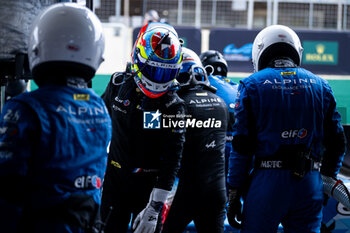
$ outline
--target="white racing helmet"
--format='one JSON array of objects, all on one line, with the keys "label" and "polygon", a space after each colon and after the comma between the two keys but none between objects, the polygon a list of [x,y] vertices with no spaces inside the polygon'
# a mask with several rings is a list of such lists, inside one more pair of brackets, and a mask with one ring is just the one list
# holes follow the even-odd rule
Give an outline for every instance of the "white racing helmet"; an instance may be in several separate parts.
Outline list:
[{"label": "white racing helmet", "polygon": [[159,22],[160,20],[160,18],[158,12],[156,10],[150,9],[152,10],[147,11],[145,14],[144,18],[145,24],[149,23],[150,22]]},{"label": "white racing helmet", "polygon": [[92,78],[99,66],[103,61],[103,55],[105,42],[101,23],[95,14],[87,8],[74,3],[57,3],[43,10],[37,17],[33,23],[29,41],[28,52],[30,69],[32,70],[34,77],[39,76],[54,74],[56,72],[65,75],[78,75],[88,80]]},{"label": "white racing helmet", "polygon": [[299,38],[295,32],[287,26],[279,25],[273,25],[265,28],[259,32],[254,41],[252,51],[252,61],[254,68],[254,72],[256,72],[266,68],[271,59],[278,57],[288,57],[294,61],[296,65],[300,66],[302,58],[303,49]]}]

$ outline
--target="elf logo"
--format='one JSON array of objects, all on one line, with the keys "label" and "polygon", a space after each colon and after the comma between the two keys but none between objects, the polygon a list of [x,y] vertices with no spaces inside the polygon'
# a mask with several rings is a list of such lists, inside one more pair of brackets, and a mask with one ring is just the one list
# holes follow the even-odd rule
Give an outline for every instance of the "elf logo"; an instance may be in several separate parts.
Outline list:
[{"label": "elf logo", "polygon": [[75,179],[74,184],[75,187],[81,189],[89,189],[94,188],[99,189],[101,186],[102,185],[101,178],[96,175],[92,176],[80,176]]},{"label": "elf logo", "polygon": [[307,130],[303,128],[301,129],[293,129],[284,131],[281,133],[281,137],[285,139],[299,137],[297,138],[301,138],[301,139],[307,136]]}]

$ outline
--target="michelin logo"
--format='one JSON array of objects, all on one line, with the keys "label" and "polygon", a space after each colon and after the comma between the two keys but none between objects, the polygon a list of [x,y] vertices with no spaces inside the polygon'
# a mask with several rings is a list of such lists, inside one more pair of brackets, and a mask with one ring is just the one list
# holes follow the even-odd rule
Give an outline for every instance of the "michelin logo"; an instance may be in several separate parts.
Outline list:
[{"label": "michelin logo", "polygon": [[160,129],[161,125],[161,114],[158,109],[156,112],[149,112],[145,111],[143,114],[143,123],[144,129]]}]

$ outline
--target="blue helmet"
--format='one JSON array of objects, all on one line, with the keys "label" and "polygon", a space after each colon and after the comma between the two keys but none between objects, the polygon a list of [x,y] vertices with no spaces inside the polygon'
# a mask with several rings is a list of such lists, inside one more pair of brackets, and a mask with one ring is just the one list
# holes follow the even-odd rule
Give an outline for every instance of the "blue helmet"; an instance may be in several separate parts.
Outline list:
[{"label": "blue helmet", "polygon": [[199,85],[211,86],[208,79],[207,74],[198,56],[195,52],[190,49],[186,48],[182,48],[183,54],[183,60],[182,67],[178,76],[177,80],[180,84],[181,87]]},{"label": "blue helmet", "polygon": [[150,23],[143,27],[139,33],[133,49],[131,70],[134,74],[134,80],[141,91],[147,96],[151,98],[156,98],[166,93],[172,86],[180,70],[182,62],[182,52],[181,45],[176,32],[174,28],[167,24],[160,23],[154,22],[156,23]]}]

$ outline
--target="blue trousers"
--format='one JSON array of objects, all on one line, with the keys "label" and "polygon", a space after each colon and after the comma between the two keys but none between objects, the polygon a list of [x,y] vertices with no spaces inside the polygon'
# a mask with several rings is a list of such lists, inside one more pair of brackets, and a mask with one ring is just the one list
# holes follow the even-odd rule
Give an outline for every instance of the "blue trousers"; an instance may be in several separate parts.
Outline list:
[{"label": "blue trousers", "polygon": [[277,232],[278,226],[281,222],[285,233],[315,233],[320,231],[322,217],[323,199],[323,184],[321,176],[318,171],[310,171],[301,179],[292,177],[289,170],[265,169],[258,169],[253,176],[251,184],[244,201],[243,210],[243,214],[242,225],[243,223],[242,233],[270,233]]}]

